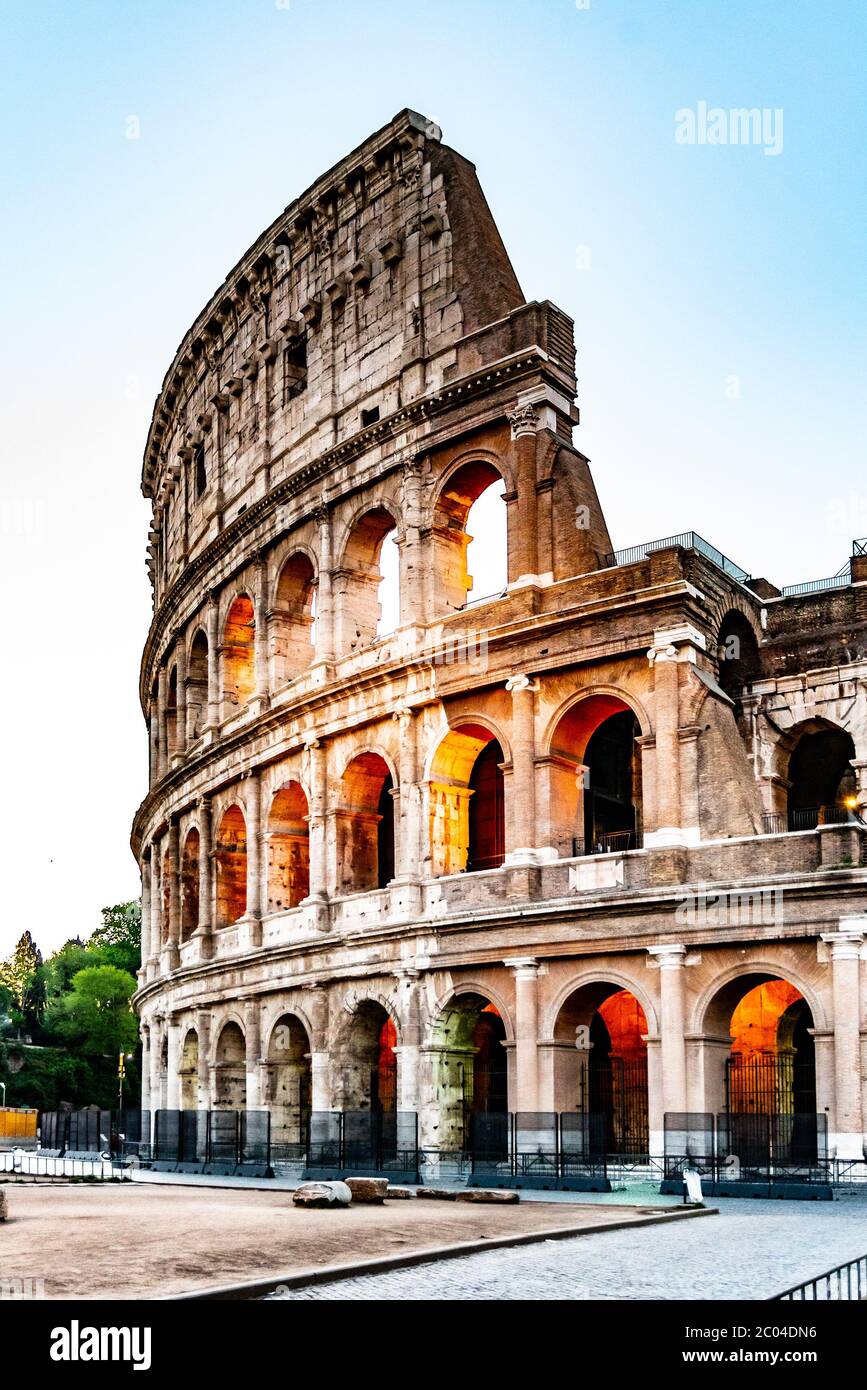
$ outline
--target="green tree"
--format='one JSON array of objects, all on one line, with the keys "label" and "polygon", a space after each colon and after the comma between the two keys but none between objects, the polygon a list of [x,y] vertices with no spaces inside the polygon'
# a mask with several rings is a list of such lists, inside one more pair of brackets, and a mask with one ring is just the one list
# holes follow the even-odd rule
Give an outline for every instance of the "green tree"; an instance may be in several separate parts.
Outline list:
[{"label": "green tree", "polygon": [[134,975],[139,968],[141,952],[141,904],[139,899],[102,909],[103,922],[92,934],[87,944],[90,950],[98,951],[102,959],[122,970]]},{"label": "green tree", "polygon": [[69,940],[47,960],[41,968],[41,976],[43,984],[46,1004],[46,1023],[53,1007],[59,998],[69,991],[74,975],[84,969],[102,964],[117,964],[113,961],[109,961],[101,951],[92,949],[77,937]]},{"label": "green tree", "polygon": [[28,929],[21,935],[12,957],[0,965],[0,982],[11,992],[16,1011],[25,1025],[37,1022],[44,1002],[44,991],[40,971],[43,963],[41,954]]},{"label": "green tree", "polygon": [[136,980],[131,974],[112,965],[104,964],[82,969],[73,976],[70,989],[52,1007],[49,1023],[52,1031],[72,1044],[85,1055],[113,1056],[122,1051],[134,1051],[138,1036],[137,1021],[130,1008],[130,999],[136,988]]}]

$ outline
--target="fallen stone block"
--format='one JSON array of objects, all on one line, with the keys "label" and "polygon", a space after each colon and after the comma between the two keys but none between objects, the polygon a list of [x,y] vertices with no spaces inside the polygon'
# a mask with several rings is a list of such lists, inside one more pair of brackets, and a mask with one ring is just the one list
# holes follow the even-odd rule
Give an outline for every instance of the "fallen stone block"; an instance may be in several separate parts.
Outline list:
[{"label": "fallen stone block", "polygon": [[399,1200],[414,1199],[417,1194],[413,1189],[405,1187],[397,1187],[389,1185],[386,1195],[387,1200]]},{"label": "fallen stone block", "polygon": [[294,1205],[304,1208],[334,1208],[348,1206],[352,1200],[352,1192],[347,1184],[338,1180],[325,1182],[311,1182],[303,1184],[293,1193],[292,1201]]},{"label": "fallen stone block", "polygon": [[505,1203],[514,1204],[519,1202],[520,1194],[513,1190],[503,1190],[482,1188],[478,1189],[471,1188],[456,1194],[458,1201],[478,1203]]},{"label": "fallen stone block", "polygon": [[362,1204],[382,1204],[386,1196],[390,1195],[388,1179],[372,1177],[348,1177],[344,1180],[346,1186],[350,1189],[353,1201]]},{"label": "fallen stone block", "polygon": [[416,1191],[416,1196],[420,1198],[438,1200],[447,1200],[452,1201],[457,1199],[457,1191],[433,1188],[419,1187]]}]

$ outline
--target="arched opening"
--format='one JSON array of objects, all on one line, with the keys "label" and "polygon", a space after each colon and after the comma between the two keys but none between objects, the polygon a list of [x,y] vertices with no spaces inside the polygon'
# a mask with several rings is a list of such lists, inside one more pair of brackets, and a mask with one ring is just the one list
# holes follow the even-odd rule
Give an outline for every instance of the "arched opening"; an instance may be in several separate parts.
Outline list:
[{"label": "arched opening", "polygon": [[170,759],[178,749],[178,678],[177,667],[173,666],[169,675],[166,708],[166,723],[167,755]]},{"label": "arched opening", "polygon": [[605,693],[584,698],[565,712],[554,730],[548,767],[548,799],[551,842],[562,856],[618,852],[640,847],[642,834],[642,776],[639,744],[640,727],[632,709],[619,697]]},{"label": "arched opening", "polygon": [[342,564],[335,576],[337,603],[339,652],[343,654],[362,649],[398,625],[400,613],[399,570],[395,520],[385,508],[379,507],[366,513],[355,523],[346,545]]},{"label": "arched opening", "polygon": [[150,736],[149,741],[149,767],[150,783],[153,784],[159,774],[161,755],[159,744],[161,735],[158,716],[159,704],[159,694],[158,683],[155,679],[152,686],[149,709]]},{"label": "arched opening", "polygon": [[508,1075],[505,1024],[494,1004],[479,993],[466,993],[453,998],[437,1019],[432,1032],[433,1094],[439,1110],[438,1144],[445,1150],[468,1150],[472,1145],[490,1153],[492,1139],[501,1141],[494,1148],[505,1145],[507,1138],[505,1119],[508,1112]]},{"label": "arched opening", "polygon": [[198,1072],[199,1054],[198,1035],[194,1029],[189,1029],[184,1040],[179,1069],[179,1086],[180,1106],[181,1110],[196,1110],[198,1106]]},{"label": "arched opening", "polygon": [[291,556],[284,565],[279,576],[274,607],[270,616],[271,654],[274,685],[278,687],[306,670],[314,659],[314,609],[315,577],[312,562],[306,554],[300,552]]},{"label": "arched opening", "polygon": [[342,1097],[342,1109],[346,1111],[371,1111],[392,1116],[397,1110],[397,1057],[394,1049],[397,1043],[396,1026],[385,1008],[374,1000],[363,1000],[357,1007],[343,1037],[338,1060],[338,1084]]},{"label": "arched opening", "polygon": [[273,797],[268,822],[268,911],[274,913],[297,907],[309,893],[309,848],[308,805],[304,790],[298,782],[290,781],[279,788]]},{"label": "arched opening", "polygon": [[433,876],[495,868],[503,864],[505,840],[505,811],[502,746],[491,731],[481,725],[468,722],[450,730],[439,746],[433,761],[429,785],[431,862]]},{"label": "arched opening", "polygon": [[372,752],[366,752],[351,760],[342,777],[342,807],[338,816],[338,839],[339,891],[344,893],[368,891],[386,886],[394,876],[395,860],[394,840],[395,828],[394,805],[394,784],[390,769],[382,756]]},{"label": "arched opening", "polygon": [[737,977],[718,992],[708,1011],[705,1032],[732,1039],[727,1053],[722,1059],[724,1074],[711,1082],[707,1105],[722,1101],[720,1127],[726,1150],[744,1165],[765,1165],[771,1161],[799,1164],[813,1162],[818,1156],[825,1116],[818,1113],[813,1013],[798,987],[783,978],[757,973]]},{"label": "arched opening", "polygon": [[208,643],[206,634],[200,628],[196,633],[191,644],[186,686],[187,690],[187,706],[188,736],[190,740],[197,738],[202,732],[207,722],[208,712]]},{"label": "arched opening", "polygon": [[169,939],[169,929],[172,900],[173,881],[172,864],[169,851],[167,848],[163,855],[162,866],[162,908],[161,931],[161,944],[166,945]]},{"label": "arched opening", "polygon": [[789,760],[788,773],[788,829],[793,830],[813,830],[816,826],[848,820],[857,805],[856,775],[850,761],[856,757],[854,742],[845,730],[829,725],[806,728],[800,735]]},{"label": "arched opening", "polygon": [[247,857],[246,826],[244,816],[239,806],[233,804],[223,815],[217,833],[215,858],[216,872],[217,926],[222,927],[232,924],[245,914],[247,897]]},{"label": "arched opening", "polygon": [[200,839],[199,831],[192,827],[185,838],[182,856],[181,873],[181,940],[187,940],[197,928],[199,920],[199,873]]},{"label": "arched opening", "polygon": [[246,1052],[244,1035],[240,1026],[235,1021],[229,1021],[224,1026],[219,1036],[216,1050],[214,1100],[216,1109],[240,1110],[246,1108]]},{"label": "arched opening", "polygon": [[255,621],[253,605],[249,598],[243,594],[236,597],[229,610],[226,620],[222,650],[223,670],[224,717],[228,718],[249,700],[255,688]]},{"label": "arched opening", "polygon": [[730,610],[724,617],[720,627],[718,638],[719,684],[734,702],[738,713],[745,686],[761,677],[761,662],[758,644],[752,626],[744,615],[737,610]]},{"label": "arched opening", "polygon": [[555,1027],[555,1038],[571,1046],[554,1052],[554,1082],[555,1110],[576,1113],[583,1117],[586,1148],[591,1152],[618,1155],[646,1154],[649,1149],[647,1046],[647,1021],[643,1007],[631,991],[609,982],[595,982],[577,989],[562,1006]]},{"label": "arched opening", "polygon": [[286,1161],[304,1157],[311,1104],[311,1048],[306,1028],[294,1014],[284,1014],[273,1027],[268,1047],[266,1076],[267,1101],[271,1116],[272,1155],[276,1161]]},{"label": "arched opening", "polygon": [[440,492],[435,509],[433,536],[433,573],[436,577],[436,612],[463,608],[467,603],[503,594],[508,580],[508,540],[504,480],[494,465],[486,460],[473,460],[462,465],[447,479]]}]

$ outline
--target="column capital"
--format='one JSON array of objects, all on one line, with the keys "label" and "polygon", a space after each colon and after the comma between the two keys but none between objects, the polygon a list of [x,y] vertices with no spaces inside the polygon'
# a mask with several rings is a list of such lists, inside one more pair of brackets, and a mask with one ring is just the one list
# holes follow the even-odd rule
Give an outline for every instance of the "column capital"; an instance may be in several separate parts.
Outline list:
[{"label": "column capital", "polygon": [[313,516],[317,525],[321,527],[330,523],[331,515],[329,507],[321,503],[314,511]]},{"label": "column capital", "polygon": [[525,690],[535,692],[539,689],[538,683],[526,674],[520,673],[508,678],[505,684],[506,690],[511,693]]},{"label": "column capital", "polygon": [[514,972],[515,978],[537,978],[539,971],[539,963],[536,957],[527,957],[504,959],[503,964]]},{"label": "column capital", "polygon": [[683,944],[654,946],[647,948],[649,959],[648,964],[663,969],[678,969],[686,963],[686,953],[687,949]]},{"label": "column capital", "polygon": [[412,707],[404,703],[400,703],[392,712],[392,719],[405,728],[411,721],[415,712]]},{"label": "column capital", "polygon": [[867,929],[867,917],[850,917],[841,919],[840,930],[821,934],[821,941],[830,947],[832,959],[858,959]]},{"label": "column capital", "polygon": [[524,436],[535,436],[538,426],[538,416],[535,406],[530,403],[524,403],[507,412],[507,417],[510,427],[512,440],[516,440]]},{"label": "column capital", "polygon": [[650,647],[646,654],[649,665],[653,666],[667,662],[677,660],[677,651],[673,644],[667,644],[663,645]]}]

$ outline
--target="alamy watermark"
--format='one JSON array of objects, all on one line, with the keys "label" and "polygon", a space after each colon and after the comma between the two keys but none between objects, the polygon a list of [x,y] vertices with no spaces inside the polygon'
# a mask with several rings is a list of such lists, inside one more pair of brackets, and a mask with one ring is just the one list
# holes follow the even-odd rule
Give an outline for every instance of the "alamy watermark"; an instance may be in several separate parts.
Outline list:
[{"label": "alamy watermark", "polygon": [[436,668],[457,665],[467,665],[485,672],[488,668],[488,631],[482,630],[477,632],[456,633],[412,659],[410,665],[423,668]]},{"label": "alamy watermark", "polygon": [[761,147],[765,156],[779,156],[783,150],[783,108],[732,108],[712,107],[702,99],[694,108],[680,108],[675,113],[675,140],[680,145],[749,146]]}]

